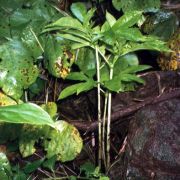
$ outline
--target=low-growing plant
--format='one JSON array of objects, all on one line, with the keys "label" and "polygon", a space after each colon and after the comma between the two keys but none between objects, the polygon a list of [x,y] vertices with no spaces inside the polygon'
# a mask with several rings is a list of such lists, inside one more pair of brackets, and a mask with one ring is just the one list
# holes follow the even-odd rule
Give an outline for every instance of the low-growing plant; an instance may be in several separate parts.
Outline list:
[{"label": "low-growing plant", "polygon": [[[77,50],[75,63],[79,66],[79,72],[70,72],[65,79],[79,81],[79,82],[64,89],[59,95],[59,99],[65,98],[73,94],[78,94],[89,90],[97,86],[98,108],[99,138],[99,165],[101,168],[101,160],[103,157],[105,167],[108,168],[110,164],[110,158],[109,154],[110,148],[110,132],[111,110],[111,92],[123,92],[133,90],[135,83],[144,83],[144,80],[135,74],[135,73],[149,69],[150,67],[146,65],[139,65],[137,57],[132,53],[139,50],[146,49],[160,51],[167,51],[168,49],[165,45],[165,43],[153,36],[146,36],[142,34],[137,26],[143,22],[143,11],[134,11],[128,12],[118,19],[115,19],[110,13],[106,12],[106,20],[103,25],[97,25],[91,20],[94,15],[95,9],[91,9],[87,11],[85,6],[80,3],[75,3],[71,6],[71,10],[74,16],[63,17],[51,24],[46,26],[43,33],[52,32],[56,32],[54,36],[72,41],[70,49]],[[82,64],[90,64],[84,55],[84,59],[81,58],[82,49],[85,49],[89,51],[94,51],[94,61],[91,61],[92,66],[84,70]],[[102,93],[105,97],[104,104],[104,111],[102,116],[101,107],[101,101]],[[106,140],[106,151],[104,145]],[[105,141],[105,133],[107,134]],[[56,63],[59,62],[57,58]],[[106,133],[105,130],[105,125],[106,127]]]},{"label": "low-growing plant", "polygon": [[[80,152],[82,148],[82,140],[76,128],[64,121],[57,121],[58,117],[56,116],[57,106],[53,103],[49,103],[47,97],[46,104],[39,106],[32,103],[28,103],[27,90],[33,95],[40,93],[44,86],[45,81],[41,73],[45,69],[56,78],[63,78],[65,81],[73,79],[76,83],[63,89],[59,95],[59,100],[66,98],[74,94],[78,95],[79,93],[88,91],[97,87],[97,96],[99,144],[98,167],[91,171],[81,168],[89,178],[93,178],[108,179],[100,173],[102,163],[107,170],[110,165],[110,136],[111,114],[111,93],[130,91],[134,90],[137,83],[143,84],[144,80],[139,77],[136,73],[149,69],[150,67],[146,65],[139,65],[138,58],[134,51],[143,50],[167,51],[165,44],[156,37],[143,35],[138,27],[144,22],[142,9],[127,11],[122,8],[125,14],[117,19],[110,13],[106,11],[106,19],[103,24],[99,24],[93,19],[96,9],[91,7],[88,11],[84,3],[74,3],[71,7],[72,16],[56,8],[50,3],[44,0],[30,1],[19,0],[11,1],[1,1],[0,14],[3,18],[0,21],[0,87],[2,91],[0,94],[0,130],[2,134],[0,138],[1,143],[18,140],[18,147],[23,157],[31,156],[36,150],[35,143],[39,142],[39,145],[45,149],[47,161],[43,159],[36,161],[31,165],[27,164],[20,176],[28,175],[37,168],[41,166],[52,169],[56,160],[64,162],[74,159]],[[0,164],[0,177],[11,177],[13,172],[10,170],[6,173],[4,163],[7,159],[3,163],[3,171]],[[72,67],[75,64],[78,70],[74,71]],[[17,166],[14,171],[20,172]],[[11,128],[11,133],[6,132]],[[119,2],[113,1],[114,5]],[[8,162],[6,167],[9,168]],[[104,101],[104,105],[100,104]]]}]

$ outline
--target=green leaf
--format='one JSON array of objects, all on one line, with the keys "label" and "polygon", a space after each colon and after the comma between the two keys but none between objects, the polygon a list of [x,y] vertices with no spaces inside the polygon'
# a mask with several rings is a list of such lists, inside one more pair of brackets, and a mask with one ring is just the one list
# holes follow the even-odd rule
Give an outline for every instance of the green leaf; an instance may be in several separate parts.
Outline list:
[{"label": "green leaf", "polygon": [[129,82],[133,82],[132,81],[144,84],[146,82],[144,80],[136,75],[128,74],[123,74],[121,78],[120,76],[121,80],[122,81]]},{"label": "green leaf", "polygon": [[[87,48],[84,48],[80,49],[78,53],[76,62],[75,62],[78,66],[81,71],[85,74],[89,76],[90,74],[90,77],[94,76],[95,72],[94,71],[96,68],[95,54],[93,49]],[[92,74],[87,73],[90,72],[91,70]]]},{"label": "green leaf", "polygon": [[31,138],[28,137],[28,135],[25,136],[20,138],[22,139],[19,140],[19,150],[23,158],[27,157],[34,154],[36,150],[35,146],[34,148],[36,141],[37,141],[39,137]]},{"label": "green leaf", "polygon": [[0,179],[5,180],[10,180],[11,178],[12,173],[11,168],[9,161],[6,156],[3,152],[0,152]]},{"label": "green leaf", "polygon": [[78,88],[82,86],[82,84],[85,84],[83,83],[79,83],[69,86],[61,91],[60,96],[59,94],[59,99],[63,99],[67,97],[76,93]]},{"label": "green leaf", "polygon": [[106,21],[105,22],[101,27],[101,32],[103,33],[110,30],[111,28],[110,24]]},{"label": "green leaf", "polygon": [[24,104],[12,105],[8,106],[0,107],[0,122],[17,123],[23,124],[21,123],[36,125],[48,125],[52,127],[54,127],[54,123],[49,114],[40,107],[35,104],[31,103],[22,103]]},{"label": "green leaf", "polygon": [[63,17],[58,20],[55,22],[45,27],[46,28],[42,31],[44,32],[58,30],[64,29],[66,28],[78,30],[83,32],[86,33],[86,32],[81,23],[76,19],[69,16],[67,17]]},{"label": "green leaf", "polygon": [[57,104],[54,102],[47,102],[46,104],[42,104],[40,107],[46,111],[50,116],[52,118],[54,118],[57,114]]},{"label": "green leaf", "polygon": [[78,3],[73,3],[70,8],[74,16],[82,22],[84,21],[84,17],[87,13],[87,10],[85,5],[83,4],[85,3],[76,2]]},{"label": "green leaf", "polygon": [[32,98],[33,95],[37,95],[41,93],[42,91],[43,93],[43,89],[44,91],[46,81],[43,79],[39,77],[38,77],[34,83],[29,86],[29,89],[31,94],[30,94]]},{"label": "green leaf", "polygon": [[122,72],[128,68],[133,67],[137,67],[139,65],[139,61],[137,55],[134,53],[131,53],[127,54],[118,58],[118,59],[115,63],[114,65],[113,76],[115,76]]},{"label": "green leaf", "polygon": [[123,85],[122,87],[121,79],[117,76],[118,77],[114,77],[112,80],[106,81],[105,80],[104,85],[108,90],[116,92],[121,92],[119,91],[123,92],[124,90]]},{"label": "green leaf", "polygon": [[106,19],[110,26],[111,27],[116,23],[116,19],[108,12],[106,10]]},{"label": "green leaf", "polygon": [[75,127],[64,121],[61,120],[56,122],[56,129],[53,129],[50,131],[45,139],[44,143],[43,147],[44,146],[45,151],[47,151],[47,158],[50,158],[54,156],[55,155],[57,155],[57,160],[60,160],[61,162],[70,161],[74,159],[81,151],[83,144],[82,140],[78,131]]},{"label": "green leaf", "polygon": [[34,60],[28,50],[21,41],[13,39],[6,43],[0,46],[0,60],[1,58],[0,65],[0,86],[6,94],[16,99],[18,99],[22,96],[23,90],[24,89],[29,87],[36,79],[38,75],[38,69],[36,65],[34,65]]},{"label": "green leaf", "polygon": [[[37,35],[41,32],[45,25],[47,25],[50,21],[54,21],[62,17],[61,13],[57,13],[58,11],[47,1],[46,0],[28,1],[17,0],[12,2],[11,0],[7,0],[5,4],[3,0],[1,0],[0,5],[1,3],[0,15],[2,14],[0,21],[0,38],[3,37],[13,38],[18,36],[19,37],[25,36],[27,37],[29,35],[31,36],[29,32],[25,35],[26,34],[24,33],[29,31],[26,31],[31,28]],[[29,38],[32,39],[31,37]]]},{"label": "green leaf", "polygon": [[86,27],[91,27],[92,25],[90,22],[90,21],[94,14],[96,9],[95,8],[91,8],[84,17],[83,25]]},{"label": "green leaf", "polygon": [[71,47],[73,50],[80,49],[84,47],[88,47],[89,45],[78,43],[73,43],[71,46]]},{"label": "green leaf", "polygon": [[153,8],[160,8],[160,0],[112,0],[112,2],[114,6],[117,10],[121,10],[122,8],[123,12],[126,12],[136,10],[145,10]]},{"label": "green leaf", "polygon": [[4,92],[0,92],[0,106],[14,105],[18,103],[17,102],[8,96],[3,93]]},{"label": "green leaf", "polygon": [[90,42],[91,40],[87,34],[79,31],[80,30],[74,30],[76,29],[71,30],[73,29],[68,29],[68,32],[67,30],[63,30],[61,31],[65,33],[63,34],[69,34],[84,40]]},{"label": "green leaf", "polygon": [[121,41],[123,39],[136,42],[143,42],[147,40],[147,37],[142,35],[142,34],[138,28],[122,28],[118,30],[114,33],[116,34],[116,39],[120,39],[118,40]]},{"label": "green leaf", "polygon": [[113,26],[112,29],[116,31],[121,28],[126,28],[131,27],[136,24],[137,24],[137,23],[142,17],[142,11],[130,11],[132,12],[128,12],[124,14],[124,15],[119,18]]},{"label": "green leaf", "polygon": [[85,73],[81,72],[71,72],[66,78],[66,79],[73,80],[86,81],[88,80],[88,77],[83,74]]},{"label": "green leaf", "polygon": [[23,169],[26,174],[29,174],[33,172],[39,168],[44,161],[44,158],[40,158],[42,159],[36,160],[37,161],[27,163],[25,167]]},{"label": "green leaf", "polygon": [[80,83],[75,84],[67,87],[68,88],[63,89],[61,93],[60,94],[59,99],[63,99],[67,97],[76,93],[77,95],[81,92],[87,91],[93,88],[95,84],[96,83],[92,80],[88,80],[88,81]]},{"label": "green leaf", "polygon": [[58,32],[58,36],[62,37],[62,38],[66,39],[79,43],[83,44],[87,46],[91,45],[90,44],[88,41],[78,37],[74,35],[68,34],[59,34]]},{"label": "green leaf", "polygon": [[77,177],[75,176],[69,176],[69,180],[77,180]]},{"label": "green leaf", "polygon": [[[100,75],[101,83],[105,82],[103,81],[108,81],[110,79],[109,76],[110,71],[108,65],[106,64],[104,64],[102,68],[100,70]],[[117,67],[118,71],[119,74],[119,68],[117,66],[113,67],[116,68]]]},{"label": "green leaf", "polygon": [[28,179],[27,175],[22,171],[21,172],[20,170],[15,173],[17,174],[13,174],[13,180],[23,180]]},{"label": "green leaf", "polygon": [[50,128],[49,126],[38,126],[34,125],[24,124],[21,129],[21,132],[19,134],[19,150],[22,156],[23,157],[27,157],[34,154],[36,150],[35,143],[38,143],[39,139],[46,135],[48,132]]},{"label": "green leaf", "polygon": [[105,176],[100,176],[100,179],[98,180],[110,180],[109,177]]},{"label": "green leaf", "polygon": [[87,177],[91,177],[93,175],[96,168],[94,165],[95,164],[90,163],[92,162],[87,161],[87,162],[80,166],[80,172],[83,173],[84,172],[86,176]]},{"label": "green leaf", "polygon": [[129,73],[127,74],[131,73],[131,74],[143,71],[148,69],[152,67],[148,65],[137,65],[135,66],[130,66],[125,69],[119,73],[122,74],[126,74]]},{"label": "green leaf", "polygon": [[47,168],[52,171],[54,171],[55,164],[57,159],[57,156],[55,155],[53,156],[52,157],[48,159],[43,162],[43,167]]},{"label": "green leaf", "polygon": [[94,87],[95,83],[95,81],[94,81],[90,79],[91,80],[89,80],[81,85],[82,86],[78,87],[77,91],[77,95],[82,92],[85,92],[92,89]]},{"label": "green leaf", "polygon": [[74,57],[75,59],[74,53],[75,52],[71,50],[68,44],[70,42],[64,40],[58,36],[54,37],[53,36],[49,36],[48,40],[47,38],[47,44],[46,42],[44,57],[45,55],[45,63],[47,70],[48,68],[49,73],[58,78],[66,78],[66,77],[69,73],[71,69],[71,67],[74,62]]},{"label": "green leaf", "polygon": [[128,53],[140,50],[148,50],[163,51],[167,52],[171,50],[167,47],[167,46],[165,42],[161,41],[156,38],[153,38],[150,42],[147,38],[147,42],[141,43],[136,43],[132,42],[126,43],[126,44],[122,49],[122,55],[124,55]]}]

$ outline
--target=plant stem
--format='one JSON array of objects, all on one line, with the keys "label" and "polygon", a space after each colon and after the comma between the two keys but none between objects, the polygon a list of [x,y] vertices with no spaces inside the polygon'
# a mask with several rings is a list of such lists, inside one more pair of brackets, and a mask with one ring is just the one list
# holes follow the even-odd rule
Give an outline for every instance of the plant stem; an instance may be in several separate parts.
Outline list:
[{"label": "plant stem", "polygon": [[[107,142],[106,149],[107,147],[106,151],[107,155],[106,154],[107,160],[106,168],[107,166],[107,169],[110,165],[110,134],[111,118],[111,103],[112,95],[109,91],[108,96],[108,110],[107,125],[107,129],[106,144]],[[113,77],[113,67],[110,67],[110,81]]]},{"label": "plant stem", "polygon": [[102,129],[101,114],[101,100],[100,89],[101,91],[100,86],[100,65],[98,51],[98,47],[95,48],[96,52],[96,62],[97,78],[97,87],[98,103],[98,138],[99,142],[98,157],[98,164],[99,168],[101,168],[102,150],[102,132],[101,127]]},{"label": "plant stem", "polygon": [[44,50],[38,38],[35,33],[32,29],[31,27],[30,30],[37,42],[39,46],[43,53],[44,53]]},{"label": "plant stem", "polygon": [[105,131],[106,123],[106,119],[107,109],[108,97],[108,93],[105,93],[104,109],[103,116],[103,122],[102,127],[103,125],[102,134],[102,149],[103,153],[102,151],[103,155],[103,158],[105,167],[106,169],[106,151],[105,148],[106,150],[105,145],[105,140],[106,142],[105,137],[106,129]]}]

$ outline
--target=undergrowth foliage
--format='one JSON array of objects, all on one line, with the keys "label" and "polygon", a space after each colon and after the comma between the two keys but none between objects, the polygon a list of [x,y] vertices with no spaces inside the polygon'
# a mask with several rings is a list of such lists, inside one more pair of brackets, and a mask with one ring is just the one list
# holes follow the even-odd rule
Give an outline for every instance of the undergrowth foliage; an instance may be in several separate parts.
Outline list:
[{"label": "undergrowth foliage", "polygon": [[[98,168],[87,165],[80,168],[85,171],[86,177],[92,178],[109,179],[100,173],[102,164],[106,170],[110,167],[110,135],[111,113],[111,93],[130,91],[135,90],[136,85],[146,83],[136,73],[149,69],[150,67],[146,65],[140,65],[135,51],[142,50],[167,51],[169,50],[163,41],[154,36],[141,34],[140,27],[144,21],[143,8],[135,0],[134,2],[139,8],[134,8],[133,4],[127,6],[124,0],[120,5],[118,1],[113,1],[113,3],[119,10],[122,9],[124,13],[120,18],[116,19],[113,15],[106,11],[105,18],[105,23],[97,25],[93,18],[97,9],[93,8],[88,9],[84,3],[73,3],[70,8],[71,12],[70,15],[58,9],[55,5],[44,0],[35,0],[27,1],[21,0],[9,1],[11,0],[4,1],[0,0],[0,14],[2,18],[0,21],[0,86],[1,90],[0,95],[0,144],[17,141],[19,150],[22,156],[26,157],[35,153],[37,144],[45,150],[46,157],[25,166],[20,176],[25,177],[41,166],[45,167],[52,170],[56,161],[66,162],[74,159],[81,151],[83,145],[82,140],[78,131],[74,126],[62,120],[58,119],[56,102],[47,102],[39,106],[36,104],[28,102],[27,91],[33,94],[39,94],[45,82],[42,77],[43,71],[46,71],[55,78],[61,78],[65,81],[71,80],[76,82],[61,91],[57,100],[61,100],[75,94],[77,95],[95,88],[97,89],[97,100],[99,131],[99,145]],[[8,179],[14,173],[19,171],[18,167],[12,169],[4,153],[0,153],[0,178]],[[159,0],[155,3],[146,5],[149,7],[159,7]],[[102,105],[101,102],[104,102],[104,110],[101,109]],[[76,70],[73,69],[73,65],[76,65]],[[6,132],[11,128],[11,133]],[[88,167],[90,167],[91,172],[88,172]]]}]

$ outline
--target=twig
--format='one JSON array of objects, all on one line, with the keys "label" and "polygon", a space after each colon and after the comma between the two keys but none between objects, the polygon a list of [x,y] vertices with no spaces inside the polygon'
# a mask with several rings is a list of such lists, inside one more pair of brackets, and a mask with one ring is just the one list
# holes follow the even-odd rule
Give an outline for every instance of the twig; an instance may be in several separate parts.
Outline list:
[{"label": "twig", "polygon": [[[143,100],[145,101],[140,102],[135,105],[131,105],[122,109],[120,109],[112,114],[112,118],[111,122],[113,123],[118,121],[122,121],[120,119],[127,116],[131,115],[136,112],[140,109],[145,106],[154,104],[158,103],[174,98],[180,97],[180,88],[176,88],[167,93],[163,93],[161,96],[157,96],[149,97],[145,99]],[[98,122],[96,121],[92,122],[80,121],[71,121],[69,122],[76,126],[79,130],[85,131],[89,131],[88,132],[96,130],[98,126]]]}]

